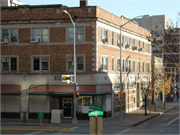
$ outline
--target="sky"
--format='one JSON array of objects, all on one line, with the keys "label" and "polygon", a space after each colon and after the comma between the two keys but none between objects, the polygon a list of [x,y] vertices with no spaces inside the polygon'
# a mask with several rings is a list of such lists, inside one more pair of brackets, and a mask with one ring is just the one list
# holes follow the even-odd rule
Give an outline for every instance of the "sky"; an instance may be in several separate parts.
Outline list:
[{"label": "sky", "polygon": [[[133,18],[140,15],[151,15],[149,16],[156,15],[165,15],[171,18],[171,20],[175,26],[177,21],[178,22],[180,26],[180,14],[178,17],[178,13],[180,13],[180,0],[88,0],[88,6],[98,6],[118,16],[120,16],[122,15],[128,18]],[[69,7],[78,7],[80,6],[79,1],[81,0],[19,0],[22,2],[31,5],[36,5],[55,4],[61,4],[65,5]]]}]

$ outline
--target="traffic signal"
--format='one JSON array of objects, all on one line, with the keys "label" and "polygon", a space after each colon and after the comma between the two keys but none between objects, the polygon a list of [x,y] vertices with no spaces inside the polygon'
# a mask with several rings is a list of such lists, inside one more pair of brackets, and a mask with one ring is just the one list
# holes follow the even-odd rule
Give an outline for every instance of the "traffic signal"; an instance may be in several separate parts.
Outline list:
[{"label": "traffic signal", "polygon": [[70,83],[71,81],[71,76],[69,75],[62,75],[62,82],[65,82]]},{"label": "traffic signal", "polygon": [[79,92],[76,92],[76,98],[79,98]]}]

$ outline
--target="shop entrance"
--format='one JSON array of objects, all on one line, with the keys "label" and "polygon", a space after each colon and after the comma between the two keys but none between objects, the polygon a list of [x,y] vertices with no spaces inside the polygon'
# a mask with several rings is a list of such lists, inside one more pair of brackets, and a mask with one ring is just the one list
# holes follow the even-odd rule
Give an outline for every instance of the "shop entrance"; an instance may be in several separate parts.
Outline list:
[{"label": "shop entrance", "polygon": [[63,98],[63,118],[72,118],[72,98]]}]

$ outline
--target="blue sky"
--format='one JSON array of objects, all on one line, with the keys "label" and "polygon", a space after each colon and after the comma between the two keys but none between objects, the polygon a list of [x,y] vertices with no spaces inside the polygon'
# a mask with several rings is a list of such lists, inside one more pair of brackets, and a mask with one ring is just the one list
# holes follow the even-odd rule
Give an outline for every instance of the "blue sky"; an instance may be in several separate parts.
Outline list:
[{"label": "blue sky", "polygon": [[[179,21],[180,22],[178,19],[179,18],[180,20],[180,16],[178,17],[178,12],[180,12],[180,0],[88,0],[88,5],[93,6],[98,6],[118,16],[124,15],[125,16],[128,18],[133,18],[140,15],[147,15],[147,14],[151,16],[154,15],[166,15],[171,18],[172,21],[175,25],[175,22]],[[20,0],[20,1],[30,5],[35,5],[54,4],[61,4],[65,5],[69,7],[79,7],[79,1],[81,0]]]}]

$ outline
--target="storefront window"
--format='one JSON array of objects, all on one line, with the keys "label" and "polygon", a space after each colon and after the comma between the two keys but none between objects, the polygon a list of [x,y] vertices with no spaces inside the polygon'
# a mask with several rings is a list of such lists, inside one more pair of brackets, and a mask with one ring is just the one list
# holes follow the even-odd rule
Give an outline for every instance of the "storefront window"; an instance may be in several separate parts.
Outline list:
[{"label": "storefront window", "polygon": [[83,97],[83,106],[89,106],[90,102],[90,97]]}]

